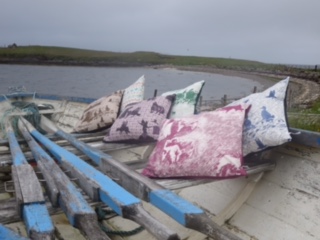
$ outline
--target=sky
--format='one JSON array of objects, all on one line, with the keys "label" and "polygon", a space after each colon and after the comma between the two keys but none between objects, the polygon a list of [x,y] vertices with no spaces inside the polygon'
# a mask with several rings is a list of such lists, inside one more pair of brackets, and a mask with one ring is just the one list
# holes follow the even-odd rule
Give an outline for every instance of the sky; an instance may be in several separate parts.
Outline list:
[{"label": "sky", "polygon": [[70,47],[76,48],[120,52],[151,51],[165,54],[230,58],[252,60],[269,63],[312,65],[320,64],[320,0],[171,0],[57,0],[53,1],[37,0],[0,0],[0,47],[14,43],[18,45],[36,45]]}]

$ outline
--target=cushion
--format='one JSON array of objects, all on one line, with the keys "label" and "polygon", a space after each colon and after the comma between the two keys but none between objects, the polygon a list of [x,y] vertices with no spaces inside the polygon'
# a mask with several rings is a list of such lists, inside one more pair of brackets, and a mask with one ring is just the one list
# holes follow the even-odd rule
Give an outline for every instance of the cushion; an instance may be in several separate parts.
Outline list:
[{"label": "cushion", "polygon": [[115,92],[108,96],[105,96],[89,104],[83,113],[80,119],[75,126],[74,129],[77,132],[83,132],[92,131],[111,126],[117,117],[119,110],[120,105],[123,94],[123,89]]},{"label": "cushion", "polygon": [[174,94],[176,95],[176,99],[174,103],[171,111],[170,118],[183,117],[189,116],[194,114],[196,111],[196,106],[201,93],[202,88],[204,85],[205,81],[203,80],[198,82],[197,82],[183,89],[176,90],[168,92],[163,93],[162,96],[165,96]]},{"label": "cushion", "polygon": [[211,112],[205,112],[198,115],[194,115],[190,117],[171,119],[165,121],[161,130],[158,141],[153,151],[150,156],[147,166],[143,169],[142,174],[149,177],[158,178],[177,178],[181,177],[200,178],[227,178],[246,175],[246,172],[242,165],[242,137],[243,125],[246,112],[249,108],[247,105],[238,105],[236,106],[221,108]]},{"label": "cushion", "polygon": [[280,145],[291,140],[291,136],[288,130],[286,111],[286,94],[289,81],[289,77],[280,81],[264,91],[260,93],[255,93],[229,104],[228,106],[236,105],[242,103],[246,103],[251,105],[250,111],[245,121],[244,128],[243,152],[245,156],[250,153],[257,152],[272,147]]},{"label": "cushion", "polygon": [[130,104],[139,102],[143,100],[144,96],[145,83],[145,79],[144,75],[143,75],[134,83],[125,89],[121,105],[120,110],[120,112],[122,112],[124,108]]},{"label": "cushion", "polygon": [[173,102],[175,97],[173,94],[168,96],[159,96],[155,98],[144,100],[138,103],[129,105],[123,111],[116,120],[110,129],[110,131],[107,136],[103,137],[105,142],[149,142],[156,141],[159,135],[160,131],[163,121],[167,118],[170,111]]}]

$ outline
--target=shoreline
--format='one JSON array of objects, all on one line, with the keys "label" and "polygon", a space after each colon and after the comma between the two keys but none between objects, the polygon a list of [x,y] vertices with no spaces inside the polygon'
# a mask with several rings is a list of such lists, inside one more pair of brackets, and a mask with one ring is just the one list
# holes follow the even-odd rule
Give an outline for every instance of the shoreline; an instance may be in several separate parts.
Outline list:
[{"label": "shoreline", "polygon": [[[53,66],[51,65],[60,66],[73,66],[86,67],[84,66],[93,67],[141,67],[159,69],[164,69],[166,68],[179,70],[184,71],[205,72],[208,73],[230,76],[240,77],[248,79],[258,83],[262,85],[264,90],[273,85],[278,81],[284,79],[289,76],[290,78],[290,82],[288,91],[290,100],[290,105],[299,107],[306,108],[316,101],[320,100],[320,84],[315,81],[311,80],[307,78],[300,78],[296,76],[290,76],[290,74],[286,74],[282,73],[273,74],[265,72],[257,72],[253,71],[237,70],[225,69],[207,66],[176,66],[164,64],[162,65],[153,65],[125,66],[105,66],[99,65],[59,64],[41,64],[33,63],[28,62],[21,65],[42,65]],[[9,65],[14,63],[0,63],[1,64],[7,64]],[[21,63],[16,62],[19,66]]]},{"label": "shoreline", "polygon": [[204,72],[223,75],[240,77],[252,80],[264,86],[264,90],[273,85],[278,81],[287,78],[285,77],[290,77],[290,82],[288,88],[288,99],[290,107],[295,107],[306,108],[316,101],[320,99],[320,84],[316,83],[316,82],[300,78],[293,77],[285,75],[265,73],[250,72],[246,72],[233,70],[221,69],[206,67],[198,67],[191,66],[183,67],[161,66],[157,66],[160,68],[173,68],[178,70],[189,71]]}]

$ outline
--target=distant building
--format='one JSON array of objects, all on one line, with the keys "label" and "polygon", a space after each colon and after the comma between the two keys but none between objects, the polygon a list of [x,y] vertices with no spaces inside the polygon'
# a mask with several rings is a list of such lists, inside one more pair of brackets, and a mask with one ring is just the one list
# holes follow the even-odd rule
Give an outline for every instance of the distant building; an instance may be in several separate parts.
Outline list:
[{"label": "distant building", "polygon": [[14,44],[8,45],[8,48],[17,48],[18,47],[16,43],[12,43]]}]

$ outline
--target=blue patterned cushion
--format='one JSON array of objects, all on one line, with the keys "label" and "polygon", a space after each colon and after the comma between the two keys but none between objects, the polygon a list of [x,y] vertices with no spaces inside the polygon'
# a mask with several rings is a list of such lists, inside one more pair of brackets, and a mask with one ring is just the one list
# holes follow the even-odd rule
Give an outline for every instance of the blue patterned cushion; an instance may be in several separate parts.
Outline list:
[{"label": "blue patterned cushion", "polygon": [[231,103],[229,106],[237,105],[241,103],[246,103],[251,105],[251,108],[244,122],[243,139],[243,154],[245,156],[253,152],[258,152],[267,148],[277,146],[292,140],[288,128],[286,110],[286,94],[289,81],[289,77],[288,77],[260,93],[256,93]]}]

